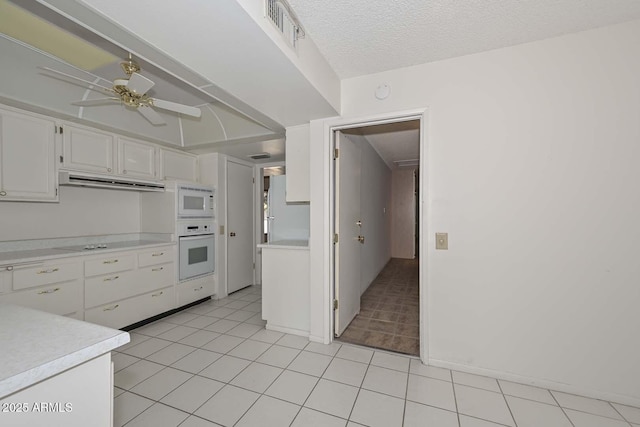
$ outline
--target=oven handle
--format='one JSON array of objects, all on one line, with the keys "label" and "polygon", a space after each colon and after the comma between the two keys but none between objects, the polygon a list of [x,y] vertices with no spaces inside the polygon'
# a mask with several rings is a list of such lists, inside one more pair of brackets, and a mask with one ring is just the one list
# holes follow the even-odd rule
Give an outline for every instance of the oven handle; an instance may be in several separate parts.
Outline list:
[{"label": "oven handle", "polygon": [[197,240],[208,239],[214,236],[214,234],[212,233],[210,234],[206,234],[194,236],[183,237],[179,237],[179,240],[182,241],[188,241]]}]

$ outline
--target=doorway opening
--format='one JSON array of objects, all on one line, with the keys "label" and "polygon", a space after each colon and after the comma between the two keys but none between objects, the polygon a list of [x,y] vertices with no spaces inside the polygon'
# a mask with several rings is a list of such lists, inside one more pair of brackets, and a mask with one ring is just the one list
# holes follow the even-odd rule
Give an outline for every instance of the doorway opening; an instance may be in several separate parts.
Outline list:
[{"label": "doorway opening", "polygon": [[420,355],[420,310],[421,306],[419,246],[420,242],[420,199],[421,118],[416,116],[334,130],[334,231],[334,338],[341,341],[418,356]]}]

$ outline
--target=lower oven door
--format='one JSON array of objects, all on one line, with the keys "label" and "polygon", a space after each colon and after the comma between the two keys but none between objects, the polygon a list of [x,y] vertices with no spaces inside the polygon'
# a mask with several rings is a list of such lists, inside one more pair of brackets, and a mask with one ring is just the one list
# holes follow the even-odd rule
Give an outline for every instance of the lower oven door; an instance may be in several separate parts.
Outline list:
[{"label": "lower oven door", "polygon": [[215,239],[214,235],[201,235],[201,236],[179,237],[179,277],[180,281],[215,272],[214,271],[214,264],[215,260],[214,245]]}]

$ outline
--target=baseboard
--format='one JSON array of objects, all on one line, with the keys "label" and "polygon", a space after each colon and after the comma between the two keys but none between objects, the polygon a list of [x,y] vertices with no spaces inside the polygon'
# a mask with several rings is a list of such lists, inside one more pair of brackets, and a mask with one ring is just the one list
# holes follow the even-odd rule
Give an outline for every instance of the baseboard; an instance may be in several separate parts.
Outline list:
[{"label": "baseboard", "polygon": [[309,331],[307,331],[291,328],[284,327],[276,325],[271,325],[267,323],[265,327],[266,329],[284,333],[300,336],[302,336],[306,338],[309,338]]},{"label": "baseboard", "polygon": [[511,373],[478,367],[436,359],[429,358],[428,364],[435,367],[445,368],[462,372],[490,377],[552,390],[567,393],[579,395],[597,399],[604,400],[636,407],[640,407],[640,398],[636,398],[619,394],[595,390],[563,383],[547,380],[529,377]]}]

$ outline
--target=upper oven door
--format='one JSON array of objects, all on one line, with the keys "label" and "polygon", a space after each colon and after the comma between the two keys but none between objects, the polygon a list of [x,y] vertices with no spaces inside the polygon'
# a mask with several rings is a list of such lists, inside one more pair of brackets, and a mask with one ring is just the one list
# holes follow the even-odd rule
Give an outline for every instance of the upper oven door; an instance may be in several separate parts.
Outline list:
[{"label": "upper oven door", "polygon": [[178,216],[184,218],[213,218],[214,212],[213,193],[208,190],[186,189],[181,188],[178,192]]},{"label": "upper oven door", "polygon": [[215,238],[213,234],[197,236],[185,237],[179,237],[179,279],[184,280],[207,274],[214,272],[215,259],[214,246]]}]

